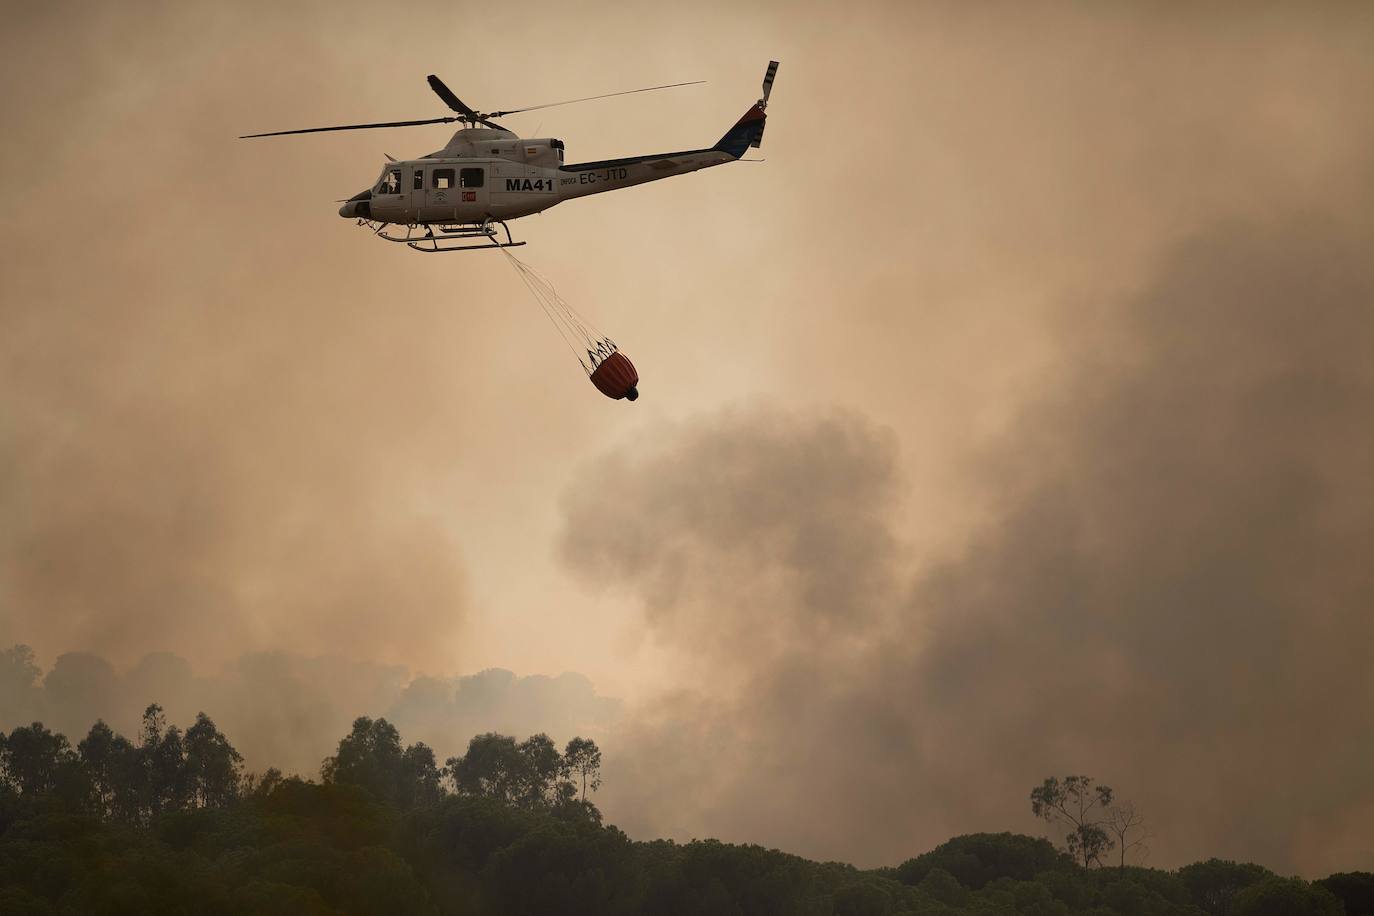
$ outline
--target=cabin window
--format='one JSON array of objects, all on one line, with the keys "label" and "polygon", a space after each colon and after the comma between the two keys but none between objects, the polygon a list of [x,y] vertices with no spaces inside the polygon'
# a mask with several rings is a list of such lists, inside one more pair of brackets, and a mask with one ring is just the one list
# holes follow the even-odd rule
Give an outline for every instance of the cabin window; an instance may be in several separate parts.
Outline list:
[{"label": "cabin window", "polygon": [[399,194],[401,185],[401,172],[398,168],[393,170],[387,170],[377,188],[377,193],[382,194]]},{"label": "cabin window", "polygon": [[424,176],[423,169],[417,168],[414,170],[413,181],[413,190],[422,190],[424,186]]},{"label": "cabin window", "polygon": [[455,173],[454,169],[435,169],[432,173],[432,187],[436,189],[444,189],[453,188]]},{"label": "cabin window", "polygon": [[466,168],[461,170],[461,186],[465,188],[481,188],[484,184],[484,170],[481,168]]}]

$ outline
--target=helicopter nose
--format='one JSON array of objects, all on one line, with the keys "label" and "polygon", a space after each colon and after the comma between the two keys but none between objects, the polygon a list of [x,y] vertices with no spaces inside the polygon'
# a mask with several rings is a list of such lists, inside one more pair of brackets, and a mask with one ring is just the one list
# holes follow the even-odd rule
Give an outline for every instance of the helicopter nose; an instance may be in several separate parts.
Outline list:
[{"label": "helicopter nose", "polygon": [[359,193],[343,203],[338,212],[342,218],[351,219],[356,218],[371,219],[370,202],[372,194],[370,189]]}]

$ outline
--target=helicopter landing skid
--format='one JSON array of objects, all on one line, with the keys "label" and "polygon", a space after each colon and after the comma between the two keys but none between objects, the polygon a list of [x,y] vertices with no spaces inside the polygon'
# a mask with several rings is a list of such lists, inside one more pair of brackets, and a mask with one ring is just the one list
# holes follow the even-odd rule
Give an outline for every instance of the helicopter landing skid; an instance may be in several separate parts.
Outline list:
[{"label": "helicopter landing skid", "polygon": [[[482,223],[441,225],[423,224],[407,225],[405,237],[392,236],[386,232],[387,224],[380,224],[373,231],[376,236],[387,241],[404,244],[413,249],[425,253],[439,253],[496,248],[521,247],[527,242],[513,242],[509,228],[505,222],[490,219]],[[454,244],[465,240],[481,238],[487,241],[476,244]],[[507,242],[500,242],[497,226],[504,230],[507,237]],[[363,220],[362,224],[373,225]]]}]

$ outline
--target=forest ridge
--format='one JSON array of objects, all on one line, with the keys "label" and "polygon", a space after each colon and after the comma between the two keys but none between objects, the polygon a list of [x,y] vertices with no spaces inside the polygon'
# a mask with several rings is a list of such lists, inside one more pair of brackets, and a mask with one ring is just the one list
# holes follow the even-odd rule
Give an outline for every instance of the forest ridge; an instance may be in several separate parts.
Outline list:
[{"label": "forest ridge", "polygon": [[[1092,914],[1096,916],[1289,916],[1374,913],[1374,874],[1349,872],[1314,882],[1280,877],[1257,865],[1211,860],[1171,871],[1077,861],[1084,833],[1069,831],[1062,851],[1044,839],[1006,833],[962,835],[893,868],[862,870],[838,862],[820,863],[757,846],[706,841],[633,841],[603,819],[589,796],[600,786],[601,753],[594,742],[576,736],[560,750],[546,734],[518,740],[491,732],[472,738],[464,755],[440,763],[424,743],[407,744],[386,719],[358,718],[314,779],[245,772],[241,755],[203,712],[185,730],[167,723],[161,706],[151,705],[134,740],[97,721],[76,745],[37,722],[0,735],[0,914],[122,913],[441,914],[835,914],[841,916],[904,914]],[[1072,785],[1100,798],[1100,786],[1051,780],[1032,792],[1032,804],[1064,800]]]}]

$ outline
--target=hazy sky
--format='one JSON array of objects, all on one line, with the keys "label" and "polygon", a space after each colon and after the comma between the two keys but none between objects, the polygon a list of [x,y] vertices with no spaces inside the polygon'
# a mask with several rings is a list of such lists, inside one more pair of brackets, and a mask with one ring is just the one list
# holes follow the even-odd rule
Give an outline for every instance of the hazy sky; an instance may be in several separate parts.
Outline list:
[{"label": "hazy sky", "polygon": [[[11,4],[0,41],[6,216],[0,227],[0,645],[31,644],[49,681],[1,714],[133,720],[153,689],[201,698],[258,765],[316,761],[351,714],[389,714],[447,754],[480,728],[584,730],[607,744],[605,810],[634,835],[719,836],[868,864],[895,863],[961,831],[1031,829],[1028,788],[1051,773],[1091,772],[1137,802],[1152,821],[1154,865],[1219,855],[1317,875],[1374,858],[1374,732],[1360,710],[1373,703],[1374,515],[1374,281],[1369,96],[1374,84],[1374,9],[1362,4],[819,4],[330,4]],[[564,139],[572,161],[709,145],[746,109],[770,57],[781,61],[761,163],[739,164],[567,204],[514,224],[525,258],[636,360],[643,397],[631,405],[597,395],[501,256],[425,256],[379,242],[335,215],[337,201],[372,183],[383,161],[441,147],[445,126],[240,142],[244,132],[444,115],[423,77],[437,72],[469,103],[489,110],[696,78],[707,85],[513,116],[513,130]]]}]

